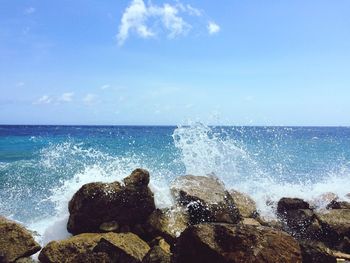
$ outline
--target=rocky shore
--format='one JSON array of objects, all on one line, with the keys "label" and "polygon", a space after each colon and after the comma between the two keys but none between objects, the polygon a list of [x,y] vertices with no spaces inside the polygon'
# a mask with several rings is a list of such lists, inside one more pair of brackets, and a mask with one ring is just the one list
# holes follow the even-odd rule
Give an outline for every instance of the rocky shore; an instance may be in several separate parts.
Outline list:
[{"label": "rocky shore", "polygon": [[[195,263],[270,262],[305,262],[312,263],[345,262],[350,260],[350,203],[338,200],[337,196],[331,193],[327,193],[310,203],[297,198],[283,198],[275,204],[278,220],[269,221],[260,216],[252,199],[237,189],[231,190],[225,188],[222,182],[213,176],[197,176],[189,175],[178,177],[171,185],[171,192],[175,201],[174,206],[161,210],[156,208],[152,191],[148,187],[150,176],[147,170],[137,169],[121,182],[105,183],[95,182],[84,185],[76,192],[69,203],[69,217],[67,229],[73,236],[65,240],[53,241],[41,248],[30,232],[16,222],[0,217],[0,263],[17,262],[35,262],[29,257],[40,251],[38,258],[41,263],[110,263],[114,262],[127,263]],[[315,209],[320,201],[329,203],[323,212]]]}]

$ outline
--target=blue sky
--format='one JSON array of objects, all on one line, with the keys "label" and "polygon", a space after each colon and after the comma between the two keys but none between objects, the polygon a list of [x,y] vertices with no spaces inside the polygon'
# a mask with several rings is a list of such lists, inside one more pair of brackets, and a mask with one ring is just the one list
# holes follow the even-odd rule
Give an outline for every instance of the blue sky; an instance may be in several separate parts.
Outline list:
[{"label": "blue sky", "polygon": [[288,1],[256,0],[187,1],[97,0],[54,1],[34,0],[1,0],[0,5],[0,123],[8,124],[180,124],[189,121],[201,121],[214,124],[249,125],[350,125],[350,0],[292,0]]}]

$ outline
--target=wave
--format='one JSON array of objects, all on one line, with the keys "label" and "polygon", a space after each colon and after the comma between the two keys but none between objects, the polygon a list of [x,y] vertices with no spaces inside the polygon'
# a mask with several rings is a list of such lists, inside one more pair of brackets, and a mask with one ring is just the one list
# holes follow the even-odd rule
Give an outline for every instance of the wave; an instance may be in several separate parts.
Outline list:
[{"label": "wave", "polygon": [[[68,217],[68,203],[72,196],[83,184],[96,181],[110,182],[120,180],[129,175],[131,171],[138,167],[142,167],[149,170],[151,174],[151,181],[150,186],[155,195],[156,206],[160,208],[171,206],[173,202],[169,190],[169,183],[176,177],[185,174],[203,175],[214,174],[222,180],[228,189],[235,189],[249,194],[257,203],[259,212],[264,216],[274,217],[274,203],[284,196],[299,197],[310,201],[321,194],[331,191],[344,198],[350,188],[350,166],[346,160],[339,160],[329,169],[322,168],[322,173],[316,174],[312,172],[301,175],[292,170],[294,158],[286,149],[291,146],[284,147],[293,131],[289,128],[278,130],[274,128],[246,130],[245,128],[210,127],[201,123],[195,123],[189,125],[177,127],[170,135],[173,141],[173,145],[151,145],[154,149],[149,152],[141,150],[133,145],[130,150],[120,154],[111,152],[90,143],[69,138],[66,142],[52,143],[39,151],[37,159],[20,163],[13,163],[10,168],[2,165],[0,169],[7,169],[12,175],[10,182],[24,179],[24,183],[9,183],[5,194],[9,200],[8,207],[1,207],[1,211],[7,211],[7,215],[12,216],[16,219],[16,214],[10,207],[11,203],[20,203],[24,196],[36,196],[31,203],[24,203],[16,208],[20,210],[34,208],[23,215],[32,218],[25,222],[30,228],[38,233],[38,240],[43,244],[69,236],[66,230],[66,224]],[[19,179],[21,174],[29,167],[33,168],[31,172],[33,178]],[[314,136],[310,136],[310,141],[315,144]],[[262,136],[262,131],[270,137]],[[28,213],[35,214],[30,217]],[[14,197],[20,193],[20,197]]]}]

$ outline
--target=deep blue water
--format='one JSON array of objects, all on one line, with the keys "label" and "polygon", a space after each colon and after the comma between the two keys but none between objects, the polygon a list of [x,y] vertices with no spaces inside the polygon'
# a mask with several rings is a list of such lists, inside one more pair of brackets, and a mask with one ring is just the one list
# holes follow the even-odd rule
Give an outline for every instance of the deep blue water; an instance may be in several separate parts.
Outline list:
[{"label": "deep blue water", "polygon": [[[201,174],[214,173],[231,187],[239,187],[257,197],[263,196],[261,192],[272,194],[279,189],[283,192],[295,187],[295,195],[300,194],[307,186],[310,192],[331,191],[341,194],[345,193],[350,184],[343,183],[349,182],[350,142],[350,128],[344,127],[210,127],[200,124],[185,127],[127,126],[0,126],[0,214],[29,223],[54,214],[68,201],[71,195],[81,184],[94,180],[113,180],[120,179],[139,166],[150,169],[155,190],[168,184],[175,177],[187,173]],[[257,183],[261,178],[269,180],[267,184]],[[158,202],[162,202],[163,198],[160,194]],[[66,197],[58,201],[60,195]],[[286,189],[285,184],[291,184]]]}]

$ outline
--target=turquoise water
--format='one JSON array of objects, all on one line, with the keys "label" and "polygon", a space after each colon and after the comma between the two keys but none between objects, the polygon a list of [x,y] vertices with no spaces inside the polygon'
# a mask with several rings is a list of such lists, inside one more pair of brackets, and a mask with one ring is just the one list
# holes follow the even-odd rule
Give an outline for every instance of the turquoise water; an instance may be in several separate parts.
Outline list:
[{"label": "turquoise water", "polygon": [[67,203],[73,194],[82,184],[93,181],[108,181],[119,180],[126,176],[136,167],[144,167],[151,172],[151,187],[155,194],[157,206],[161,207],[171,205],[172,201],[167,186],[175,177],[188,173],[200,175],[213,173],[224,181],[228,188],[233,188],[249,193],[257,202],[262,213],[268,213],[269,209],[265,204],[266,199],[276,200],[283,196],[299,196],[310,200],[323,192],[332,191],[343,197],[350,190],[350,128],[341,127],[211,127],[198,123],[192,125],[176,127],[134,126],[0,126],[0,214],[22,222],[38,232],[46,242],[63,234],[67,211]]}]

